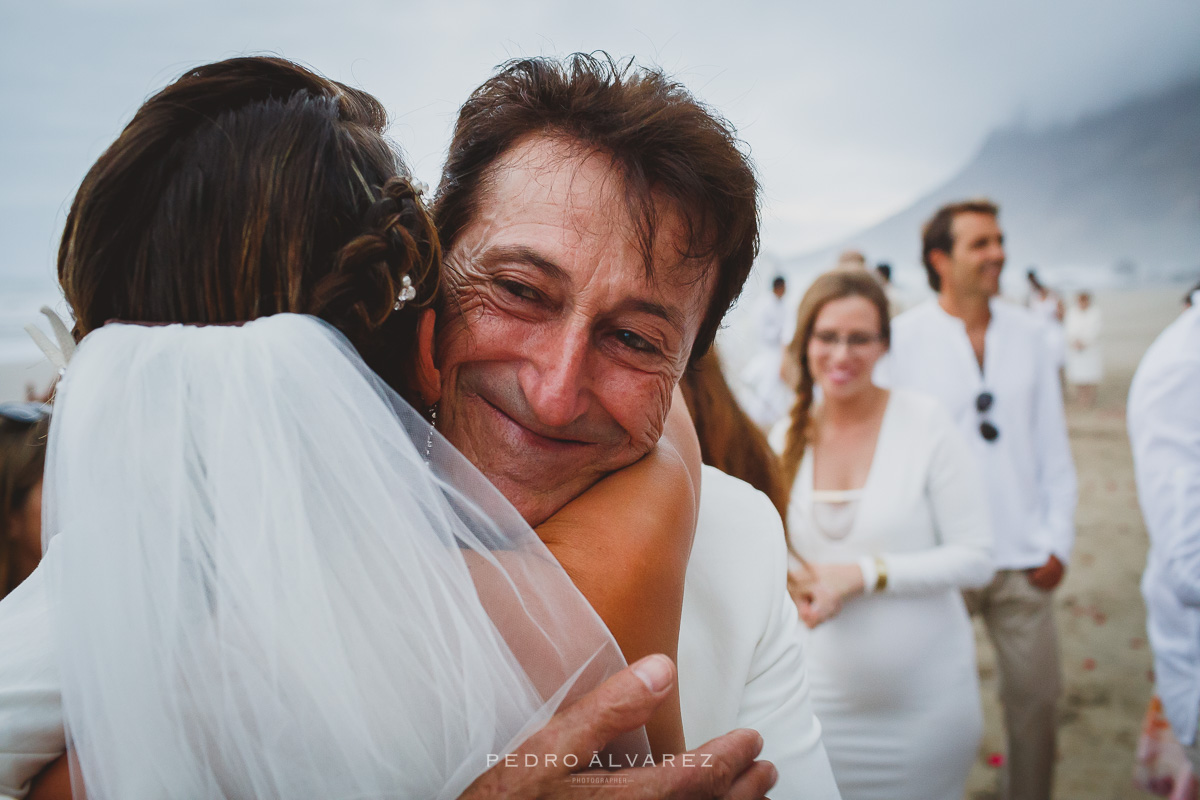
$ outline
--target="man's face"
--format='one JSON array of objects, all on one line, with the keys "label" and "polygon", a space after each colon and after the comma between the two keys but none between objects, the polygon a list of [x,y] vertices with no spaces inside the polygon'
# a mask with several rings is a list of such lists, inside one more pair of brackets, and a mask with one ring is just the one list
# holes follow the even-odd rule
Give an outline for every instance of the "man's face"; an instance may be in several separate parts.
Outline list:
[{"label": "man's face", "polygon": [[652,280],[648,280],[619,175],[606,155],[586,151],[561,139],[534,136],[518,143],[498,160],[481,191],[476,214],[446,255],[446,315],[439,325],[435,351],[443,380],[438,427],[516,506],[531,524],[537,525],[606,474],[632,463],[650,450],[660,437],[673,389],[685,366],[711,291],[712,279],[695,280],[707,265],[679,263],[681,220],[676,213],[660,213]]},{"label": "man's face", "polygon": [[953,246],[942,272],[943,286],[961,296],[996,296],[1000,290],[1000,275],[1006,259],[1003,243],[1003,235],[996,217],[987,213],[964,212],[955,216],[951,225]]}]

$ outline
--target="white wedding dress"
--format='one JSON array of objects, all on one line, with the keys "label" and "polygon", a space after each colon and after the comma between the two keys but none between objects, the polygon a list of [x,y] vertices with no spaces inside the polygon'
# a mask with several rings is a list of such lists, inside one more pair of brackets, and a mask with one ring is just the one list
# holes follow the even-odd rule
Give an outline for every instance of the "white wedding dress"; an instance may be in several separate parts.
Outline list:
[{"label": "white wedding dress", "polygon": [[[561,705],[624,666],[616,643],[586,600],[510,504],[418,415],[370,371],[339,332],[313,317],[283,314],[236,326],[109,324],[85,337],[59,386],[48,450],[44,527],[54,546],[43,566],[62,686],[63,711],[77,772],[91,798],[450,798],[544,723]],[[648,753],[642,731],[615,745],[626,753]]]}]

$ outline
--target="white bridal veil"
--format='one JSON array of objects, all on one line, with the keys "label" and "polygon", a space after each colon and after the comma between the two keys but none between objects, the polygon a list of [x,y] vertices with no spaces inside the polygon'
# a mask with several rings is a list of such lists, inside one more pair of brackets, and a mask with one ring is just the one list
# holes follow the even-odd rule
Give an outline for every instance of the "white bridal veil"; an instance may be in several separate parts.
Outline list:
[{"label": "white bridal veil", "polygon": [[[624,666],[617,644],[584,598],[512,506],[420,416],[372,373],[338,331],[313,317],[281,314],[239,326],[107,325],[84,338],[59,387],[51,430],[46,477],[46,532],[58,538],[47,561],[69,739],[90,798],[454,798],[499,755],[511,750],[564,703]],[[617,746],[628,752],[649,752],[641,731]]]}]

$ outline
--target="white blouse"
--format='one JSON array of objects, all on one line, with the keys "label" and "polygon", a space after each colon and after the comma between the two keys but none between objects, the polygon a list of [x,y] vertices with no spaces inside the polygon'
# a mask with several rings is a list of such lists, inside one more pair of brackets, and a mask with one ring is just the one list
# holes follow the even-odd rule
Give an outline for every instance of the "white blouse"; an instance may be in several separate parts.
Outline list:
[{"label": "white blouse", "polygon": [[847,532],[830,536],[829,502],[814,502],[812,450],[806,452],[793,487],[789,512],[789,529],[799,554],[816,563],[860,563],[868,593],[876,584],[875,558],[882,558],[888,572],[887,593],[918,593],[955,588],[971,588],[985,585],[993,576],[992,539],[987,502],[978,468],[962,436],[947,413],[935,399],[907,390],[892,390],[869,472],[861,493],[846,505],[855,511]]}]

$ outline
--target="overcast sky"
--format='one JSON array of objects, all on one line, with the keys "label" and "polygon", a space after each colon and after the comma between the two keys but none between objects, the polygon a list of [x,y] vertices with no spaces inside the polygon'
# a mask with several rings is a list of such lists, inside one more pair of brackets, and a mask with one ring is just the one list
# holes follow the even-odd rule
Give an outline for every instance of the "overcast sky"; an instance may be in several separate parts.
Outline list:
[{"label": "overcast sky", "polygon": [[392,136],[402,145],[417,176],[435,185],[456,108],[495,65],[511,57],[600,49],[664,67],[734,123],[755,161],[764,187],[764,249],[787,256],[837,239],[897,211],[957,171],[997,126],[1054,124],[1200,73],[1200,3],[1195,0],[1012,0],[984,3],[949,0],[803,0],[799,2],[710,2],[511,0],[500,2],[314,2],[72,2],[0,0],[0,276],[49,277],[66,207],[85,171],[147,96],[191,65],[239,54],[276,53],[305,63],[332,77],[375,93],[392,113]]}]

